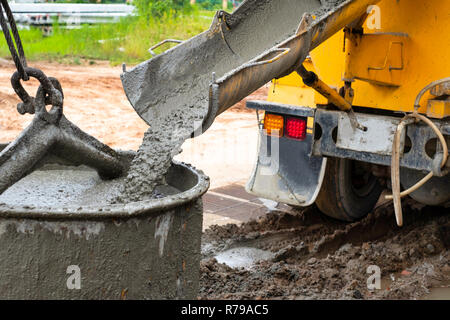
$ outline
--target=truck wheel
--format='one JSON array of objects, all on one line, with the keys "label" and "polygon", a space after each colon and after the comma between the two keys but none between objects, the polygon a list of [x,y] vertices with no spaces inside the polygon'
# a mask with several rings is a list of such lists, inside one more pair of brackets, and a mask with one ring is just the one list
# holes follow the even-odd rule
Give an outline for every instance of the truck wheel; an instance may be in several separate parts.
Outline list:
[{"label": "truck wheel", "polygon": [[365,167],[364,163],[352,160],[336,158],[328,158],[325,174],[321,189],[315,203],[323,214],[344,221],[353,221],[358,220],[366,216],[375,206],[383,189],[374,175]]}]

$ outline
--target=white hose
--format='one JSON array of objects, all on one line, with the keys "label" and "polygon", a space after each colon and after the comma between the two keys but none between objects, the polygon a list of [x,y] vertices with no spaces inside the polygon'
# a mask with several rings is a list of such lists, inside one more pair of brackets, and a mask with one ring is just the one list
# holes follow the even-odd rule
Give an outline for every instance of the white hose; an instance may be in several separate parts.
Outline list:
[{"label": "white hose", "polygon": [[411,187],[400,193],[400,139],[404,129],[407,125],[417,121],[423,121],[432,129],[438,138],[443,148],[443,156],[441,164],[442,169],[446,164],[448,156],[448,147],[445,139],[443,135],[434,123],[426,117],[418,113],[418,109],[420,108],[420,101],[425,92],[436,86],[445,82],[450,82],[450,78],[444,78],[431,83],[422,89],[417,96],[414,105],[414,112],[405,116],[400,121],[395,132],[393,141],[391,161],[391,181],[393,194],[384,196],[387,199],[393,199],[397,226],[403,226],[403,220],[401,202],[401,198],[417,190],[433,177],[433,171],[430,172],[423,178]]}]

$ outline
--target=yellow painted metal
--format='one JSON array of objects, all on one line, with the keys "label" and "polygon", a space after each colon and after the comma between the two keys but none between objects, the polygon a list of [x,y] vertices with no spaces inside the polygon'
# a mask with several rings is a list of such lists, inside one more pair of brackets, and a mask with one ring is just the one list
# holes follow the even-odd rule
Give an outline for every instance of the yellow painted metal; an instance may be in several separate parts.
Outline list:
[{"label": "yellow painted metal", "polygon": [[328,100],[328,102],[334,105],[343,111],[349,111],[353,108],[352,107],[351,103],[341,96],[339,94],[336,90],[330,87],[320,79],[318,78],[317,77],[313,83],[311,83],[310,87],[314,89]]},{"label": "yellow painted metal", "polygon": [[[348,70],[356,78],[352,85],[354,92],[353,105],[358,106],[406,112],[412,112],[415,98],[418,92],[430,82],[450,75],[450,60],[447,55],[450,50],[450,1],[434,0],[381,0],[364,23],[364,33],[367,34],[361,42],[362,47],[350,58]],[[329,86],[339,88],[343,86],[343,78],[346,70],[345,62],[348,51],[344,52],[344,32],[339,32],[310,52],[311,60],[305,67],[315,72]],[[318,104],[327,104],[326,100],[312,89],[305,86],[298,74],[294,73],[284,78],[273,81],[268,100],[287,104],[314,107]],[[425,102],[419,112],[427,113],[427,105]],[[441,116],[450,116],[445,107]],[[424,99],[435,98],[431,94],[426,93]],[[396,44],[401,40],[402,45]]]},{"label": "yellow painted metal", "polygon": [[404,82],[405,67],[404,54],[410,51],[410,44],[409,37],[405,34],[379,33],[370,33],[372,34],[355,35],[347,43],[347,58],[349,62],[347,66],[346,74],[354,79],[358,79],[383,86],[401,86]]},{"label": "yellow painted metal", "polygon": [[436,99],[432,99],[428,101],[427,112],[427,116],[433,118],[439,118],[441,119],[449,115],[450,115],[450,99],[440,100]]},{"label": "yellow painted metal", "polygon": [[[278,102],[281,103],[294,105],[315,107],[315,91],[309,87],[304,84],[300,76],[295,72],[285,77],[278,79],[273,79],[270,89],[268,93],[268,101]],[[308,58],[304,61],[304,65],[307,70],[311,71],[315,70],[310,59]]]},{"label": "yellow painted metal", "polygon": [[313,133],[314,123],[314,118],[312,117],[307,117],[307,132],[308,134],[312,134]]}]

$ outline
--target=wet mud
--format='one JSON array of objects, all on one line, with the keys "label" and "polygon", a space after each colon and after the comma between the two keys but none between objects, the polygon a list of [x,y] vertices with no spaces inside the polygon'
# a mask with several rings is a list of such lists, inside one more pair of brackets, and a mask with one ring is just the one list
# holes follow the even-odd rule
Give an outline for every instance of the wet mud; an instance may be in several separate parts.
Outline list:
[{"label": "wet mud", "polygon": [[[302,210],[274,211],[259,219],[240,225],[213,226],[205,231],[202,244],[203,258],[201,265],[201,281],[199,298],[204,299],[409,299],[443,298],[450,293],[450,222],[449,207],[427,207],[408,199],[403,203],[405,221],[404,228],[396,227],[393,209],[390,203],[379,206],[363,220],[349,224],[337,221],[320,214],[314,206]],[[222,259],[223,253],[240,248],[252,248],[265,251],[260,260],[254,259],[250,265],[232,265],[236,261]],[[379,267],[381,279],[379,289],[369,289],[367,284],[377,285],[372,277],[374,265]],[[236,255],[233,260],[243,260],[242,256]]]}]

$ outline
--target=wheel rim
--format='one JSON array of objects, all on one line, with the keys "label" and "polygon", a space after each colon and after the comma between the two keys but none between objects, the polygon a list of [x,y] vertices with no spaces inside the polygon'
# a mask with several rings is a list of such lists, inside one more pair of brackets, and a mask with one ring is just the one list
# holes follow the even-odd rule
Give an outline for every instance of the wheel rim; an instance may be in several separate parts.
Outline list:
[{"label": "wheel rim", "polygon": [[376,187],[377,182],[377,178],[369,171],[359,162],[355,161],[349,161],[351,175],[350,173],[350,184],[353,192],[359,197],[364,197],[370,194],[374,187]]}]

